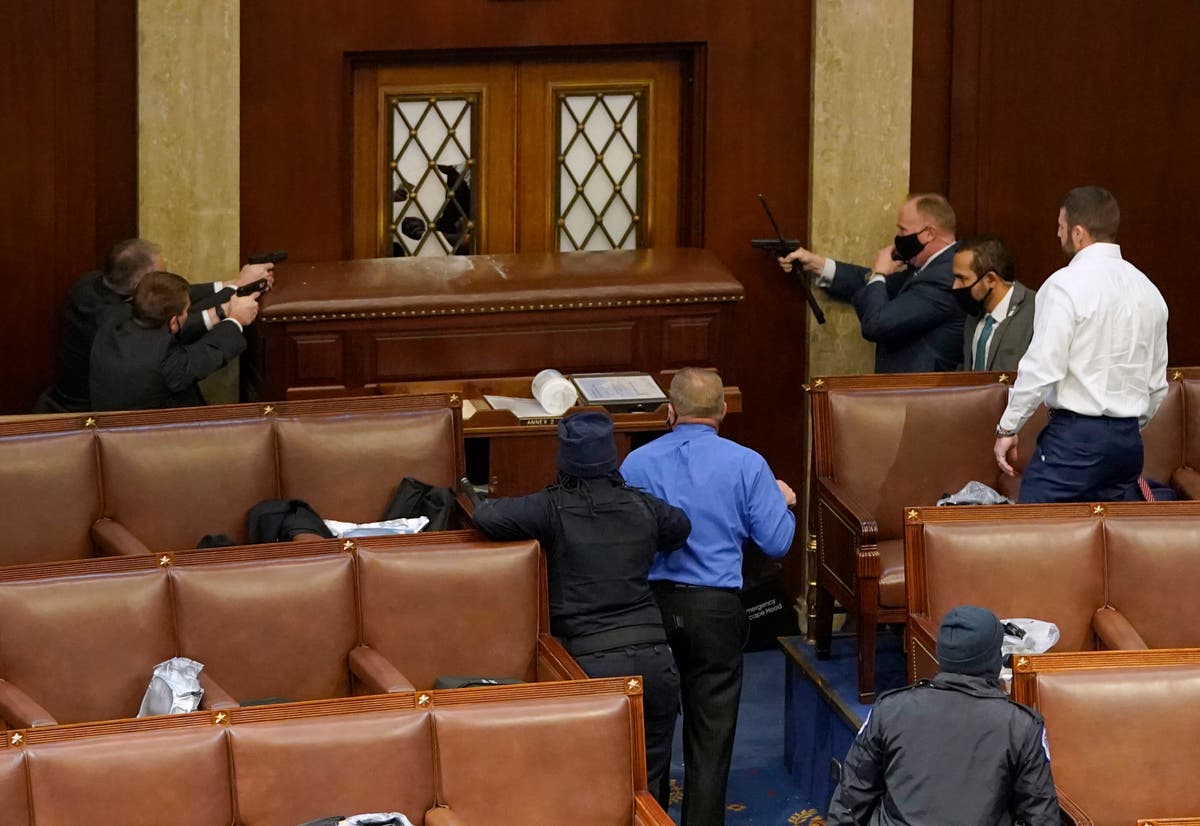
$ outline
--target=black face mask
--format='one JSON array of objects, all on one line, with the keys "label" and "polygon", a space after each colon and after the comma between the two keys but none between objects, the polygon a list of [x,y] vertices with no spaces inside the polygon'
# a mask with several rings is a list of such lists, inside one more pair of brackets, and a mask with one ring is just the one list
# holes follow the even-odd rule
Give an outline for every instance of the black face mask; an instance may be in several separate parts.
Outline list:
[{"label": "black face mask", "polygon": [[917,232],[905,235],[898,235],[894,237],[894,246],[893,259],[908,263],[919,254],[927,245],[918,238],[923,229]]},{"label": "black face mask", "polygon": [[970,285],[959,288],[952,289],[952,294],[959,307],[966,314],[970,316],[983,316],[985,303],[991,292],[991,288],[989,288],[983,299],[976,299],[971,293],[972,287],[979,282],[978,278]]}]

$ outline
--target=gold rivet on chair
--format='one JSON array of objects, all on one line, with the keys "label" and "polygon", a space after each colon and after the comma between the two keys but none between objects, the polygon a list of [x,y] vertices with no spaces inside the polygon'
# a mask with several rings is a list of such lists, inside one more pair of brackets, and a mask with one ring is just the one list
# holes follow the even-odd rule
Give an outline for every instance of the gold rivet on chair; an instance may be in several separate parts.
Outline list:
[{"label": "gold rivet on chair", "polygon": [[24,739],[23,734],[19,731],[15,731],[17,732],[13,732],[10,738],[10,744],[13,746],[19,746],[23,743]]},{"label": "gold rivet on chair", "polygon": [[417,705],[423,708],[429,707],[432,703],[432,696],[426,693],[422,693],[417,698]]},{"label": "gold rivet on chair", "polygon": [[1017,669],[1026,669],[1029,665],[1029,658],[1022,656],[1017,661]]},{"label": "gold rivet on chair", "polygon": [[636,678],[632,678],[627,681],[626,686],[628,693],[639,693],[641,689],[641,682]]},{"label": "gold rivet on chair", "polygon": [[1009,377],[1007,373],[1001,373],[998,378],[998,382],[1006,385],[1009,381]]},{"label": "gold rivet on chair", "polygon": [[816,388],[819,389],[825,386],[825,380],[821,378],[817,378],[812,385]]},{"label": "gold rivet on chair", "polygon": [[97,424],[97,421],[95,417],[87,417],[84,422],[84,428],[95,428]]},{"label": "gold rivet on chair", "polygon": [[273,405],[266,405],[263,409],[263,416],[270,416],[275,414],[275,409]]},{"label": "gold rivet on chair", "polygon": [[229,716],[226,711],[218,711],[215,717],[215,723],[218,725],[223,725],[228,722]]},{"label": "gold rivet on chair", "polygon": [[449,398],[449,403],[453,406],[458,404],[460,400],[459,394],[451,394]]},{"label": "gold rivet on chair", "polygon": [[919,517],[919,511],[916,509],[909,509],[907,512],[907,518],[911,521],[916,521]]},{"label": "gold rivet on chair", "polygon": [[1177,381],[1181,381],[1184,377],[1184,373],[1180,370],[1175,370],[1172,374],[1172,380]]},{"label": "gold rivet on chair", "polygon": [[1093,515],[1099,516],[1103,516],[1106,511],[1105,505],[1098,504],[1093,507],[1092,511]]},{"label": "gold rivet on chair", "polygon": [[345,552],[350,552],[356,550],[356,545],[354,541],[348,539],[343,542],[342,549]]},{"label": "gold rivet on chair", "polygon": [[162,554],[158,559],[158,567],[168,567],[172,565],[173,561],[172,555],[168,554]]}]

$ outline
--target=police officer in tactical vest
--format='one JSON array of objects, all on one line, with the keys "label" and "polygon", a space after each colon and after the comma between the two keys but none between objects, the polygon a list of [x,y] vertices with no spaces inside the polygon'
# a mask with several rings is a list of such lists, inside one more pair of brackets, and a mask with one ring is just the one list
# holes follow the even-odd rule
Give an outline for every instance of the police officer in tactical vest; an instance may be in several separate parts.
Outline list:
[{"label": "police officer in tactical vest", "polygon": [[998,681],[1004,628],[994,614],[983,608],[962,605],[946,613],[936,642],[940,673],[913,686],[880,695],[844,760],[841,779],[829,808],[828,826],[914,826],[918,824],[969,824],[973,826],[1009,826],[1017,821],[1033,826],[1059,826],[1060,812],[1050,768],[1050,757],[1043,720],[1036,711],[1010,700]]}]

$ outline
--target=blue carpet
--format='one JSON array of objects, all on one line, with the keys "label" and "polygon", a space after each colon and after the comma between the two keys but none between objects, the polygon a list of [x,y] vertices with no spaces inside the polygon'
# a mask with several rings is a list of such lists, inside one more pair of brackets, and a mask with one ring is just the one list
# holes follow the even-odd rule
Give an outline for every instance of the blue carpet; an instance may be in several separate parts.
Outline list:
[{"label": "blue carpet", "polygon": [[[784,654],[779,649],[746,654],[744,661],[745,674],[727,798],[726,823],[730,826],[817,826],[823,822],[812,801],[803,799],[800,789],[787,770],[783,756],[784,723]],[[682,726],[677,724],[672,766],[672,804],[668,813],[679,823],[683,775],[681,734]]]}]

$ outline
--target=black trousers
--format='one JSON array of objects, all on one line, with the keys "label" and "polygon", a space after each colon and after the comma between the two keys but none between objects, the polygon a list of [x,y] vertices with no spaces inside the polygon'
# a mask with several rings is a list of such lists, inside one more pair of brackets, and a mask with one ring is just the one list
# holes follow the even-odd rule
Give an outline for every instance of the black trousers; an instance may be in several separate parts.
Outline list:
[{"label": "black trousers", "polygon": [[748,621],[738,593],[729,589],[676,586],[672,583],[652,583],[668,633],[668,637],[680,675],[682,694],[684,765],[685,769],[682,826],[722,826],[725,821],[725,804],[743,675],[742,652],[748,630]]},{"label": "black trousers", "polygon": [[665,810],[669,805],[669,780],[673,734],[680,706],[680,678],[670,649],[664,644],[641,644],[576,656],[575,660],[589,677],[633,676],[640,675],[643,680],[643,711],[645,735],[648,789]]}]

